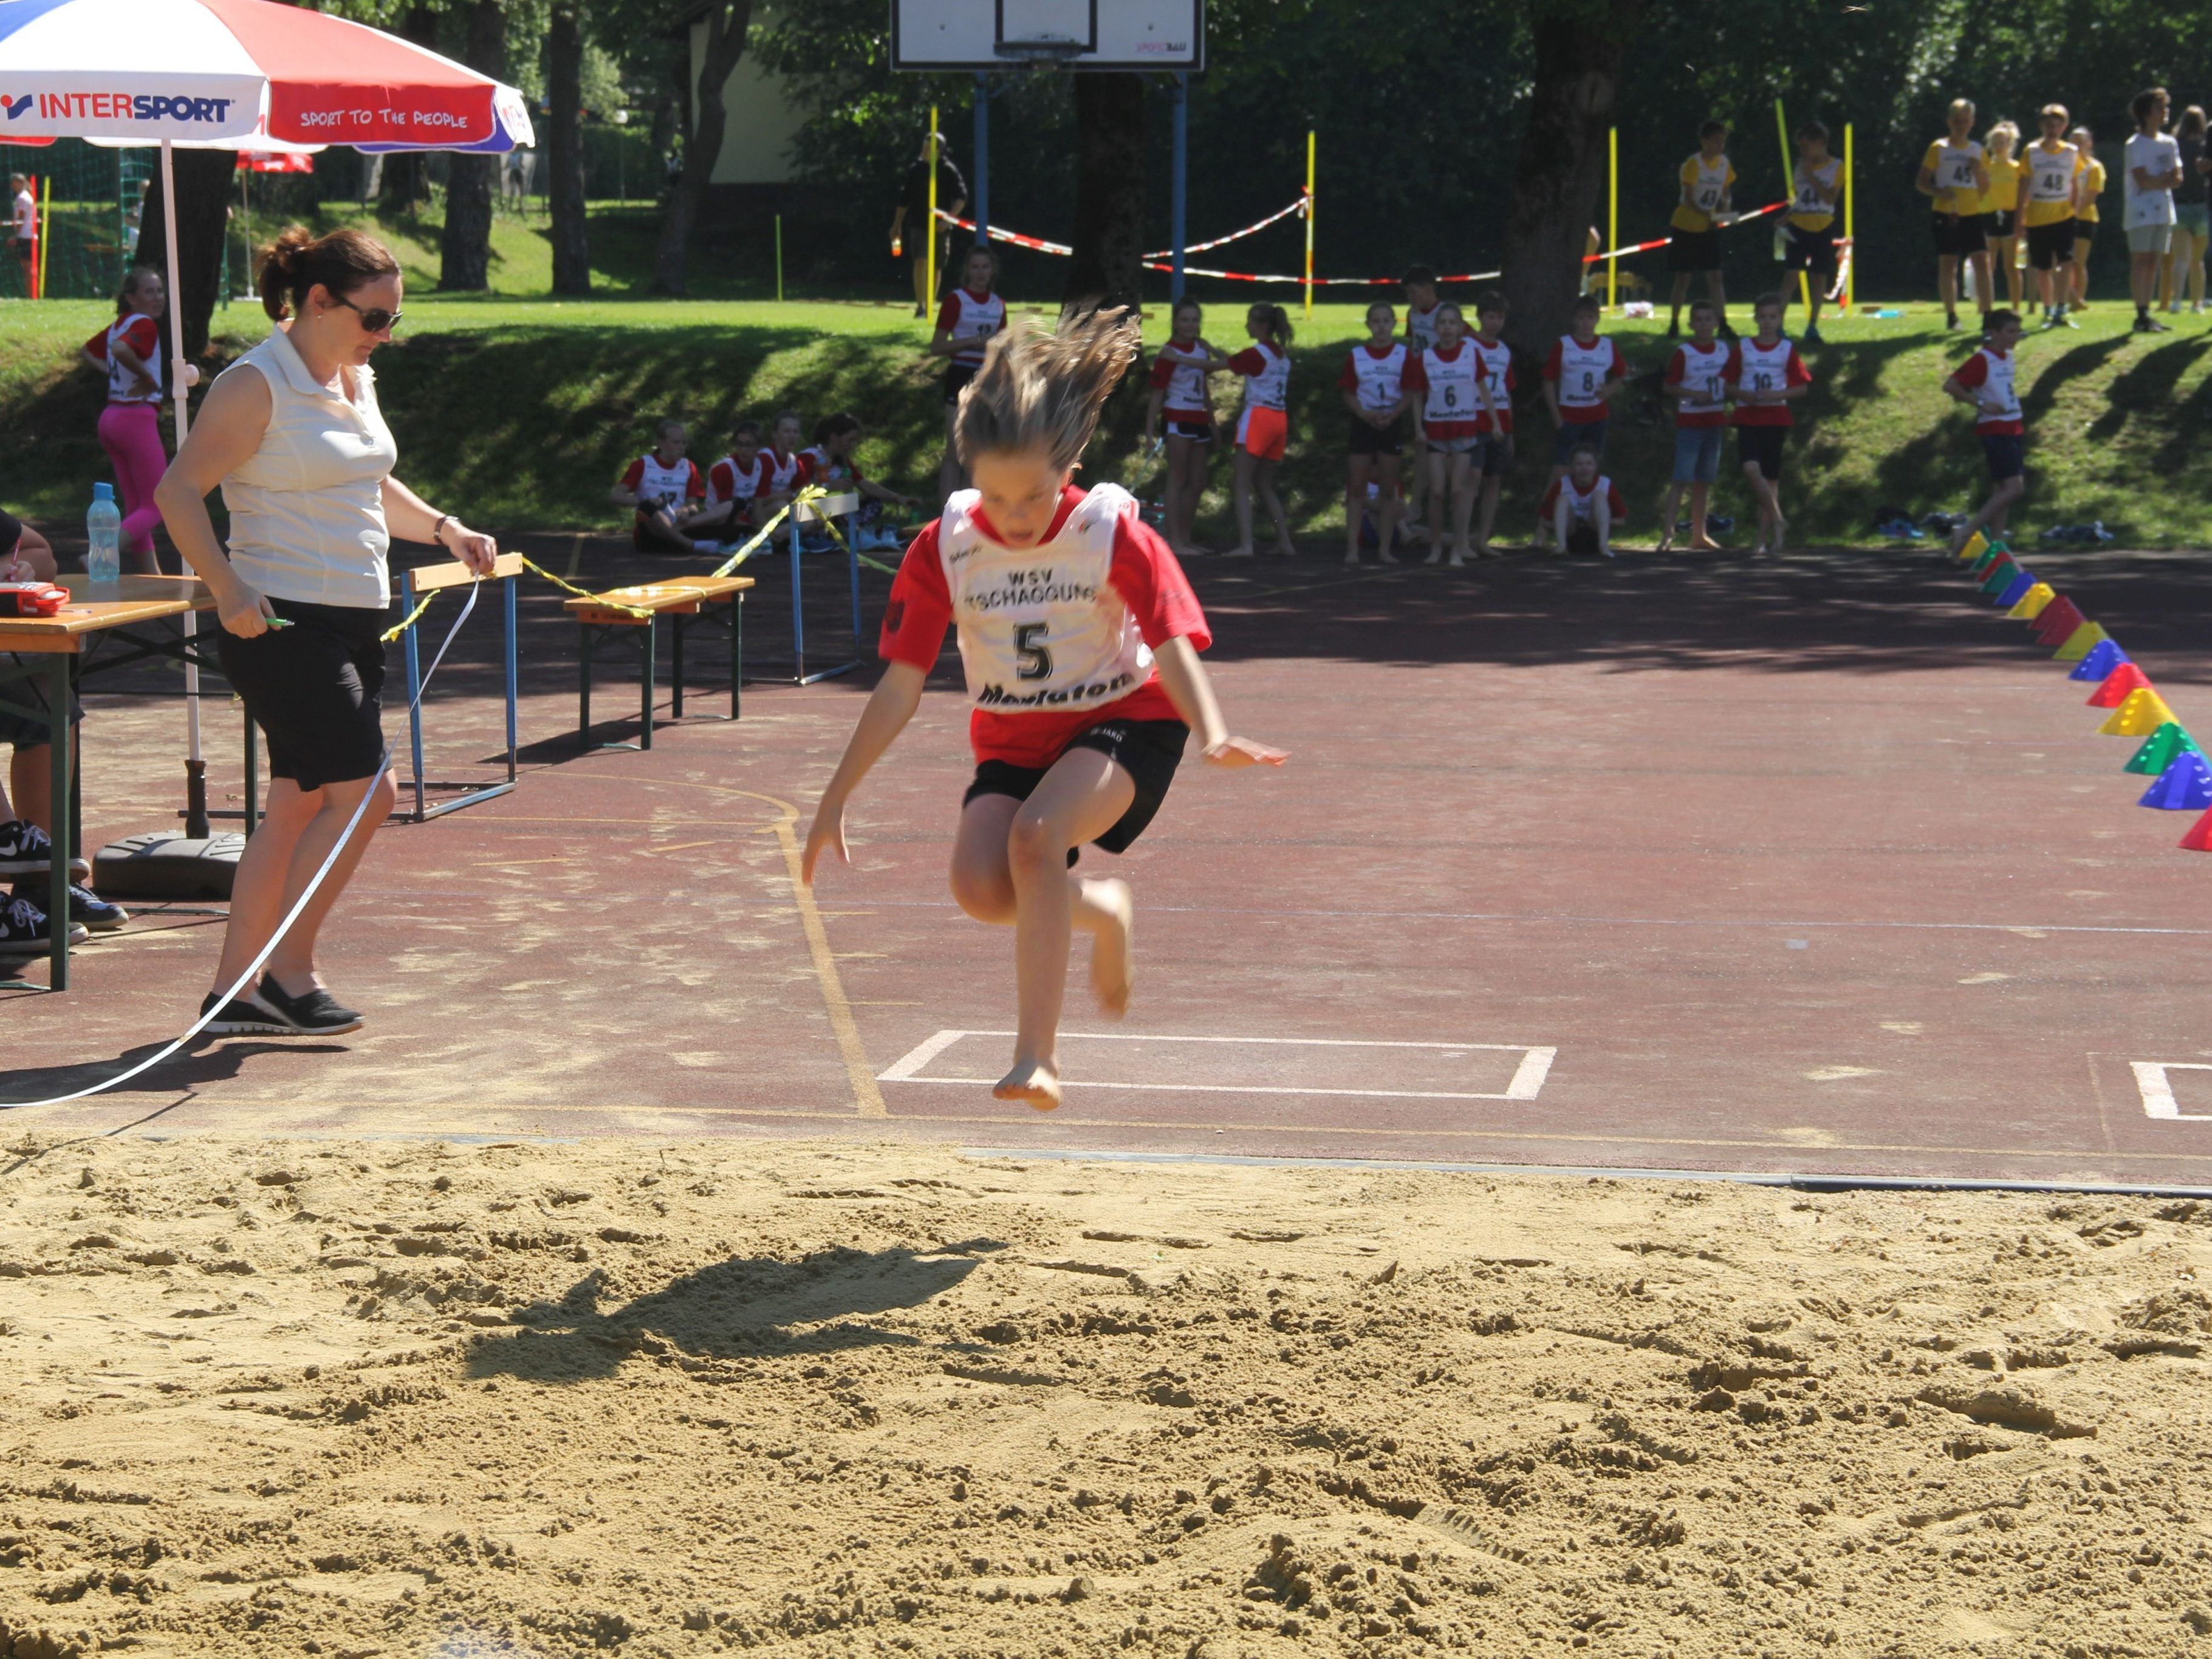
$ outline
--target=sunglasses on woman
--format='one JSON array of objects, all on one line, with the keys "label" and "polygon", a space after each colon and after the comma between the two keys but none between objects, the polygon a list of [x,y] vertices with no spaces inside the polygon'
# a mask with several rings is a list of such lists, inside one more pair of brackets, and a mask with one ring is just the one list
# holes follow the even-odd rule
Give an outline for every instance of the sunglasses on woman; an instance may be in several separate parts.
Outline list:
[{"label": "sunglasses on woman", "polygon": [[404,319],[404,311],[390,310],[381,307],[363,307],[342,296],[335,296],[337,303],[356,312],[361,319],[363,329],[369,333],[380,333],[395,326]]}]

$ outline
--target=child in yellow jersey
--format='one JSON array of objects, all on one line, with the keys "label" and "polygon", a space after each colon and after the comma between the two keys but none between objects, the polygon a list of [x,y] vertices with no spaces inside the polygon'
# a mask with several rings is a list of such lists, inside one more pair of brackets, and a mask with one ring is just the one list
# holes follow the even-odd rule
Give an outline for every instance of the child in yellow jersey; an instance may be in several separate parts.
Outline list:
[{"label": "child in yellow jersey", "polygon": [[2073,310],[2087,310],[2087,261],[2099,222],[2098,199],[2105,190],[2108,177],[2104,164],[2095,158],[2094,134],[2085,126],[2076,126],[2067,137],[2081,157],[2081,168],[2076,182],[2074,217],[2075,228],[2072,267]]},{"label": "child in yellow jersey", "polygon": [[[1785,270],[1807,272],[1809,313],[1802,343],[1810,346],[1823,343],[1817,321],[1828,286],[1833,283],[1837,268],[1835,216],[1842,186],[1841,161],[1829,154],[1829,131],[1820,122],[1808,122],[1796,134],[1797,156],[1792,176],[1794,195],[1785,224]],[[1782,293],[1786,313],[1791,286],[1785,277]]]},{"label": "child in yellow jersey", "polygon": [[2007,286],[2009,306],[2016,311],[2021,304],[2022,281],[2016,258],[2019,223],[2018,207],[2026,168],[2016,155],[2020,135],[2015,124],[2002,119],[1990,130],[1985,141],[1990,185],[1980,200],[1993,283],[2000,271]]},{"label": "child in yellow jersey", "polygon": [[2082,167],[2082,155],[2065,137],[2069,115],[2064,105],[2046,105],[2039,113],[2040,137],[2021,158],[2024,188],[2019,222],[2044,315],[2043,327],[2074,326],[2067,313],[2073,293],[2072,271],[2075,191]]},{"label": "child in yellow jersey", "polygon": [[1938,290],[1950,330],[1958,328],[1957,304],[1960,259],[1967,259],[1975,276],[1979,308],[1985,314],[1990,307],[1989,258],[1983,231],[1980,202],[1990,182],[1982,145],[1971,137],[1976,110],[1971,100],[1957,99],[1948,107],[1947,136],[1929,144],[1917,177],[1917,189],[1934,200],[1933,231],[1938,264]]},{"label": "child in yellow jersey", "polygon": [[1683,163],[1679,172],[1680,199],[1671,218],[1668,262],[1673,276],[1672,309],[1668,337],[1679,337],[1681,312],[1692,275],[1704,273],[1708,296],[1723,315],[1722,335],[1729,337],[1719,248],[1718,219],[1730,210],[1736,174],[1724,151],[1729,131],[1725,122],[1707,120],[1698,128],[1699,150]]}]

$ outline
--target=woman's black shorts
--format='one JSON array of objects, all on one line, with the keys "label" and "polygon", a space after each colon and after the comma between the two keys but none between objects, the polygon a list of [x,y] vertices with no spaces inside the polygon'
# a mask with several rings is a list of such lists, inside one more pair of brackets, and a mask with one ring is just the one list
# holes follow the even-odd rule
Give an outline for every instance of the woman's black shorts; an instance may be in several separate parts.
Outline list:
[{"label": "woman's black shorts", "polygon": [[246,640],[219,629],[216,645],[224,675],[267,738],[270,775],[291,780],[302,792],[375,776],[386,755],[380,720],[380,692],[385,676],[386,610],[319,605],[271,599],[271,611],[294,625]]},{"label": "woman's black shorts", "polygon": [[1740,462],[1746,466],[1756,466],[1764,478],[1771,483],[1781,477],[1784,441],[1790,428],[1781,425],[1744,425],[1737,427]]},{"label": "woman's black shorts", "polygon": [[2008,240],[2015,237],[2018,227],[2017,210],[1993,210],[1984,215],[1985,236],[1991,240]]},{"label": "woman's black shorts", "polygon": [[1719,234],[1716,228],[1699,232],[1672,230],[1668,250],[1668,267],[1671,271],[1692,273],[1717,270],[1721,268]]},{"label": "woman's black shorts", "polygon": [[[1109,720],[1074,737],[1063,750],[1087,748],[1106,755],[1129,775],[1135,787],[1134,800],[1122,817],[1092,843],[1107,852],[1117,854],[1126,851],[1144,831],[1162,805],[1185,747],[1189,728],[1176,720]],[[963,806],[981,796],[995,794],[1025,801],[1034,792],[1049,769],[1021,767],[1001,760],[988,759],[979,763],[975,778],[963,797]]]},{"label": "woman's black shorts", "polygon": [[1348,451],[1352,457],[1397,456],[1401,453],[1403,421],[1395,421],[1388,428],[1379,429],[1364,419],[1352,417],[1349,422]]}]

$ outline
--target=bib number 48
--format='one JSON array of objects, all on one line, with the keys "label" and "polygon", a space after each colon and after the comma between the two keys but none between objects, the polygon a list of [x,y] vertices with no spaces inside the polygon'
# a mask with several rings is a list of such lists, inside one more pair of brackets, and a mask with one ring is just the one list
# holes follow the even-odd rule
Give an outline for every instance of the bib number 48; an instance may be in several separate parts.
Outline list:
[{"label": "bib number 48", "polygon": [[1014,642],[1018,661],[1017,678],[1027,681],[1045,680],[1052,675],[1053,663],[1049,649],[1039,641],[1049,630],[1045,623],[1028,623],[1017,626],[1014,631]]}]

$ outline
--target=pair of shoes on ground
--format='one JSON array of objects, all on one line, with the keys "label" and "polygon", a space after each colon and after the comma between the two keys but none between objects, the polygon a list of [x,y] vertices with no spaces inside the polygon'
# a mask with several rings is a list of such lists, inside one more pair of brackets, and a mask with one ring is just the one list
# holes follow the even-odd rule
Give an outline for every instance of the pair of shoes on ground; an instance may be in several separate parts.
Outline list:
[{"label": "pair of shoes on ground", "polygon": [[2172,331],[2171,326],[2146,313],[2139,313],[2132,325],[2132,331],[2139,333],[2163,333]]},{"label": "pair of shoes on ground", "polygon": [[216,1014],[204,1029],[210,1035],[335,1036],[356,1030],[364,1023],[362,1014],[338,1003],[325,988],[316,987],[296,997],[285,993],[270,975],[264,974],[257,988],[223,1002],[219,993],[210,992],[201,1005],[201,1015]]}]

